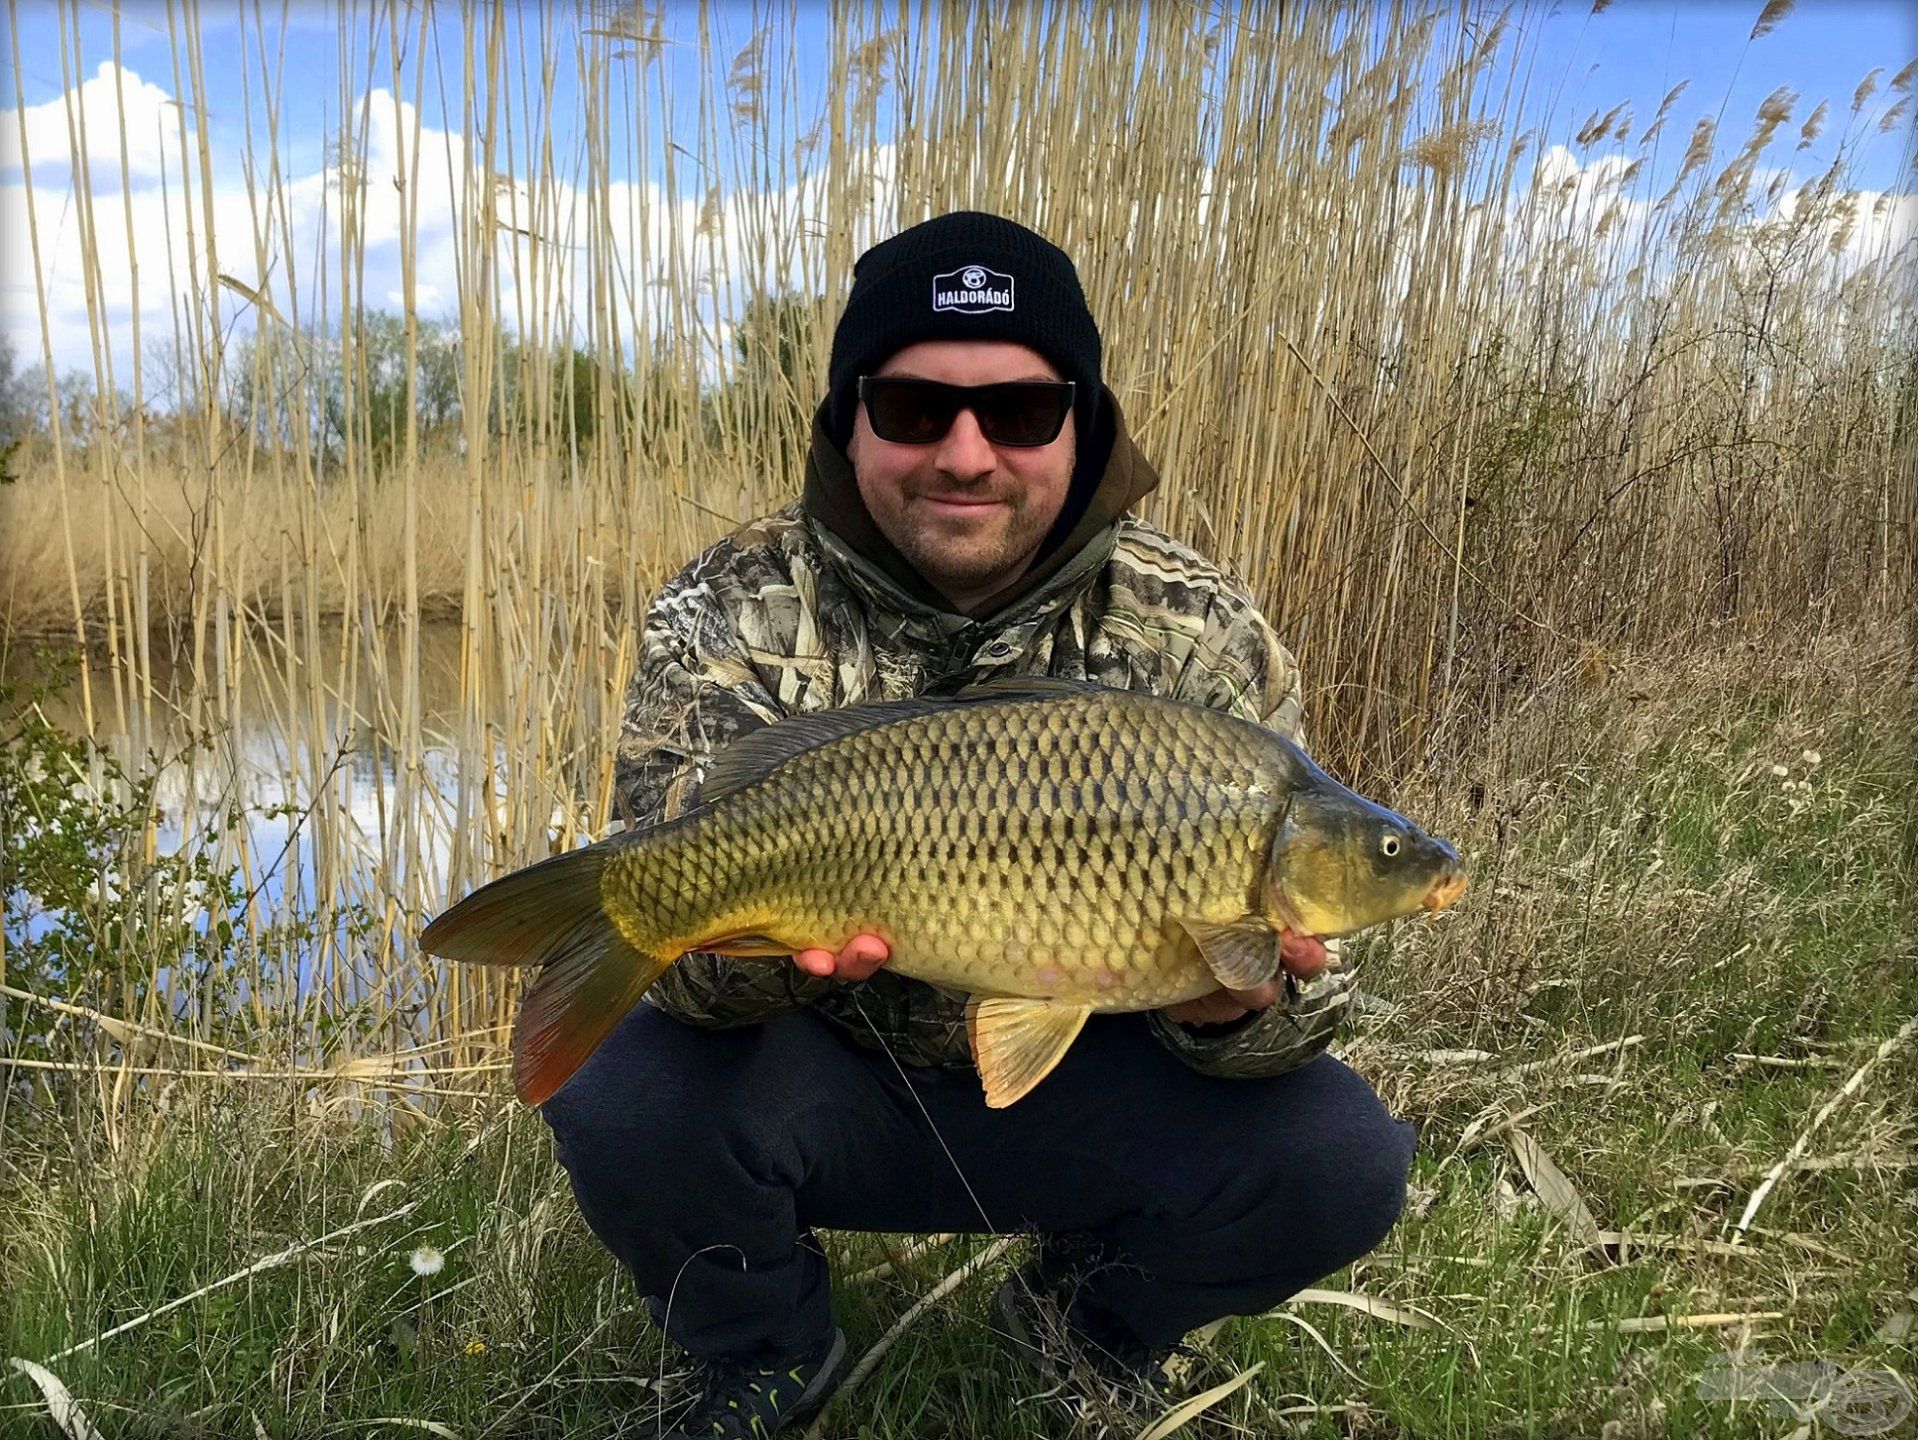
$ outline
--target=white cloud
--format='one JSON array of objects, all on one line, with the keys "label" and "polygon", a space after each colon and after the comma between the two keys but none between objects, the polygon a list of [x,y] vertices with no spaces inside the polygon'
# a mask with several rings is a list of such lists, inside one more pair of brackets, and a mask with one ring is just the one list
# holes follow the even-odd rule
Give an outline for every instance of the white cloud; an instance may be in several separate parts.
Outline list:
[{"label": "white cloud", "polygon": [[1813,187],[1798,187],[1783,193],[1774,213],[1782,221],[1796,221],[1802,217],[1825,232],[1827,251],[1839,258],[1841,270],[1849,271],[1875,260],[1895,254],[1918,241],[1918,196],[1889,192],[1851,191],[1828,197],[1819,196]]},{"label": "white cloud", "polygon": [[[1635,158],[1615,152],[1595,155],[1582,162],[1565,146],[1553,146],[1540,155],[1529,187],[1515,199],[1507,223],[1505,262],[1544,260],[1566,272],[1583,270],[1586,281],[1615,271],[1618,256],[1662,267],[1680,260],[1669,231],[1691,224],[1729,225],[1717,237],[1755,252],[1789,234],[1797,236],[1789,250],[1808,275],[1827,265],[1833,279],[1842,279],[1873,263],[1910,264],[1913,240],[1918,237],[1918,196],[1834,189],[1815,181],[1795,183],[1789,170],[1776,166],[1753,166],[1743,180],[1742,199],[1732,199],[1733,208],[1687,217],[1682,209],[1654,199]],[[1801,242],[1806,232],[1817,238],[1809,247]]]},{"label": "white cloud", "polygon": [[[850,228],[848,258],[893,229],[900,214],[896,157],[890,146],[850,157],[833,204],[823,168],[797,176],[779,190],[667,195],[659,185],[626,179],[589,184],[590,167],[561,152],[543,181],[484,177],[463,136],[422,123],[417,109],[385,88],[368,91],[349,110],[348,140],[282,180],[276,196],[245,188],[243,155],[215,155],[211,203],[213,263],[206,256],[207,222],[198,185],[158,184],[162,162],[173,171],[181,113],[160,87],[106,64],[67,97],[26,109],[42,279],[36,286],[17,138],[18,112],[0,118],[0,289],[0,326],[26,358],[40,354],[42,290],[57,368],[92,370],[91,321],[103,322],[118,384],[129,383],[136,273],[143,343],[168,340],[195,305],[217,304],[223,324],[243,332],[257,321],[251,305],[220,274],[262,294],[276,313],[304,327],[339,323],[343,194],[354,199],[359,286],[369,306],[398,310],[406,298],[401,255],[411,252],[416,309],[431,318],[457,309],[479,201],[491,194],[493,301],[505,325],[558,339],[584,335],[599,293],[631,332],[683,325],[700,335],[707,373],[730,362],[737,301],[753,289],[820,289],[826,272],[827,217]],[[1529,183],[1476,209],[1468,223],[1465,263],[1505,266],[1514,304],[1541,285],[1587,287],[1616,283],[1662,217],[1633,155],[1549,147],[1537,156]],[[1830,252],[1847,272],[1913,235],[1918,199],[1872,194],[1834,206]],[[1435,191],[1409,183],[1395,284],[1406,285],[1428,242],[1448,248]],[[96,185],[90,208],[77,205],[68,164],[68,103],[87,114]],[[1763,173],[1756,222],[1796,216],[1807,194]],[[133,186],[123,193],[118,182],[119,109],[115,81],[125,96]],[[678,299],[689,282],[706,297],[693,317]],[[632,332],[621,338],[628,356],[646,350],[650,340]]]},{"label": "white cloud", "polygon": [[[163,143],[177,143],[179,113],[161,90],[125,72],[129,117],[137,94],[147,143],[133,168],[155,178],[124,193],[96,178],[91,207],[78,207],[66,158],[65,99],[29,108],[29,152],[34,162],[32,227],[21,172],[0,167],[0,250],[15,259],[0,276],[0,327],[28,359],[40,354],[42,290],[57,369],[93,370],[89,315],[103,319],[118,384],[129,383],[136,273],[143,345],[170,339],[182,317],[216,303],[224,326],[243,332],[257,321],[251,305],[220,274],[262,294],[277,314],[302,327],[337,324],[344,193],[355,202],[360,289],[370,306],[399,310],[405,299],[402,253],[411,250],[416,310],[429,318],[458,308],[461,258],[488,184],[462,136],[423,123],[416,107],[383,88],[369,91],[353,107],[347,136],[315,169],[286,176],[276,197],[246,189],[242,155],[214,155],[211,200],[212,261],[198,185],[157,184]],[[703,338],[707,373],[730,361],[730,320],[735,303],[750,289],[819,287],[823,273],[827,176],[810,172],[779,191],[669,197],[658,184],[616,179],[589,190],[586,169],[560,156],[545,181],[494,179],[493,262],[502,322],[555,338],[585,334],[596,284],[608,282],[630,327],[660,329],[689,278],[705,298],[691,327]],[[889,230],[897,187],[890,147],[855,159],[864,198],[852,239],[861,248]],[[110,65],[71,96],[92,112],[113,95]],[[31,245],[37,231],[42,278],[36,285]],[[646,347],[637,334],[626,337],[627,354]],[[88,137],[96,159],[105,130]],[[96,300],[88,308],[89,263]],[[318,312],[324,276],[327,313]]]},{"label": "white cloud", "polygon": [[[164,89],[130,70],[103,60],[90,79],[62,97],[24,109],[26,156],[38,183],[47,171],[68,171],[83,144],[94,192],[119,190],[121,184],[121,144],[125,138],[127,179],[134,187],[159,179],[163,163],[177,171],[180,152],[181,111]],[[13,171],[21,168],[22,111],[11,109],[0,113],[0,170]]]}]

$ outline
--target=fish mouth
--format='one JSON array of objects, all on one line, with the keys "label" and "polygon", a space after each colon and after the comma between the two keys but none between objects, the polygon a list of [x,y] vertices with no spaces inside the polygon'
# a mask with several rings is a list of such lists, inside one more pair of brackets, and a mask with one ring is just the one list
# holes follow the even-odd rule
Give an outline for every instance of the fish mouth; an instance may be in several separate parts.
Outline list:
[{"label": "fish mouth", "polygon": [[1468,887],[1468,879],[1462,870],[1454,869],[1434,883],[1421,902],[1422,908],[1429,912],[1436,913],[1446,908],[1456,901]]}]

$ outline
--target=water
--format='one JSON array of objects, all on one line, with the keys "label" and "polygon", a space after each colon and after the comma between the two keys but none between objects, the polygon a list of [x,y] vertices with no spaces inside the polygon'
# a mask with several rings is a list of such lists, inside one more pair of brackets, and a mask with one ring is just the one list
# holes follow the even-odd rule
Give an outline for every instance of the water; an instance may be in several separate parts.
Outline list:
[{"label": "water", "polygon": [[[508,777],[529,769],[509,735],[551,728],[544,713],[525,714],[526,696],[501,687],[496,713],[479,718],[461,682],[461,630],[451,624],[422,627],[417,653],[419,744],[407,748],[387,677],[401,673],[401,638],[388,632],[360,663],[315,686],[308,666],[275,664],[267,644],[254,643],[220,696],[197,691],[188,663],[156,664],[151,707],[119,701],[110,669],[92,668],[93,737],[125,772],[154,779],[151,845],[156,854],[198,853],[238,872],[246,899],[232,919],[254,931],[299,919],[317,934],[290,980],[296,996],[326,984],[344,968],[348,979],[334,993],[361,992],[389,969],[388,957],[412,955],[417,925],[501,859],[526,859],[590,839],[590,818],[565,766],[546,766],[537,783],[514,785]],[[50,721],[71,735],[88,732],[78,677],[41,707]],[[44,935],[58,918],[27,903],[9,918],[14,940]],[[314,656],[357,655],[357,640],[338,625],[315,638]],[[185,918],[202,929],[210,922],[199,896],[191,896]],[[14,655],[6,678],[19,680],[30,667]],[[83,782],[104,788],[104,766]]]}]

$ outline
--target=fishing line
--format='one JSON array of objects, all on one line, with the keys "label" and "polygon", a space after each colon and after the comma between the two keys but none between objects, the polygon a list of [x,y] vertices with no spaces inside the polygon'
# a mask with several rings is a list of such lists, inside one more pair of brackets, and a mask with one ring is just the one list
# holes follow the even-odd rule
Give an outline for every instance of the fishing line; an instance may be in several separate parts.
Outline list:
[{"label": "fishing line", "polygon": [[[701,1256],[713,1251],[730,1249],[738,1253],[741,1272],[747,1271],[750,1267],[743,1248],[729,1242],[716,1242],[695,1250],[685,1258],[677,1269],[657,1322],[660,1332],[660,1358],[653,1385],[656,1418],[655,1435],[663,1434],[665,1411],[663,1400],[668,1347],[670,1339],[667,1327],[670,1320],[678,1286],[687,1267]],[[699,1364],[697,1357],[691,1357]]]},{"label": "fishing line", "polygon": [[864,1008],[860,996],[855,992],[850,997],[882,1050],[894,1065],[904,1086],[927,1123],[973,1203],[990,1234],[999,1233],[963,1170],[913,1086],[902,1065]]},{"label": "fishing line", "polygon": [[[904,1087],[913,1100],[976,1208],[988,1233],[995,1234],[1003,1233],[997,1229],[953,1153],[887,1041],[865,1010],[857,991],[849,996],[880,1047],[894,1065]],[[985,1328],[1003,1339],[1010,1338],[988,1319]]]}]

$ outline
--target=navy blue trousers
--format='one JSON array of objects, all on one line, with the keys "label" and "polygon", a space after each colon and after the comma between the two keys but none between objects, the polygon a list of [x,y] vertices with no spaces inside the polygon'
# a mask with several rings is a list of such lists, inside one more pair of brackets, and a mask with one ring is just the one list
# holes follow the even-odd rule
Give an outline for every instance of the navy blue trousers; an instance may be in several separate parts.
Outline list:
[{"label": "navy blue trousers", "polygon": [[1056,1071],[1011,1108],[989,1111],[973,1071],[899,1067],[804,1009],[735,1031],[693,1028],[642,1002],[543,1109],[586,1222],[635,1277],[674,1340],[700,1359],[791,1351],[829,1332],[829,1275],[812,1227],[868,1231],[1068,1234],[1110,1259],[1087,1278],[1078,1301],[1155,1347],[1223,1315],[1259,1313],[1372,1250],[1388,1232],[1402,1206],[1414,1137],[1356,1073],[1328,1055],[1275,1078],[1226,1080],[1195,1073],[1154,1040],[1142,1015],[1094,1016]]}]

